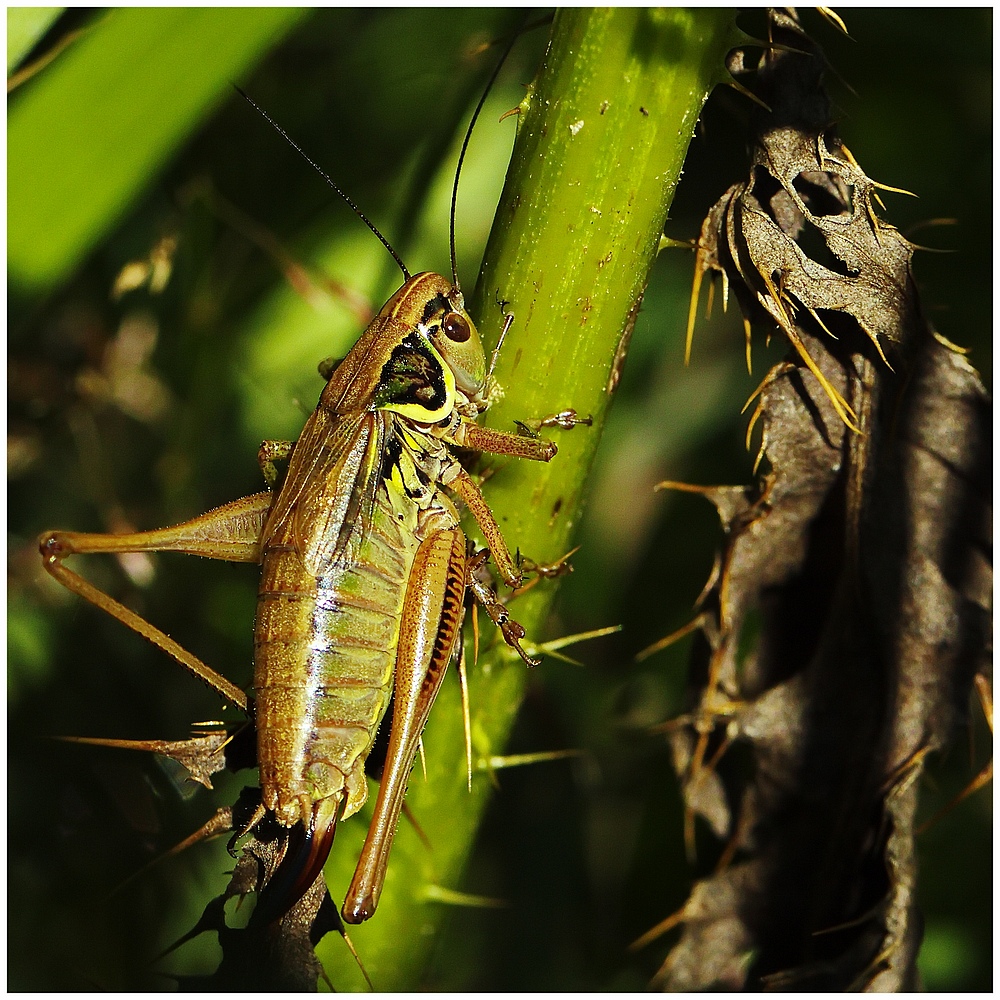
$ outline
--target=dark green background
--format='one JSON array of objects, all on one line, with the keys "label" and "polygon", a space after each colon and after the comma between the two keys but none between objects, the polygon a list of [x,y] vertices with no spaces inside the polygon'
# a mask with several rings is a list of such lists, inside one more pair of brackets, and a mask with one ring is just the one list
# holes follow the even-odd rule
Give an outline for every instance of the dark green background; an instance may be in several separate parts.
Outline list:
[{"label": "dark green background", "polygon": [[[303,13],[297,21],[235,10],[227,47],[210,43],[194,21],[175,25],[183,46],[97,51],[86,89],[55,103],[71,122],[17,121],[19,109],[77,47],[99,36],[101,13],[69,16],[85,35],[11,98],[9,134],[23,127],[37,152],[23,158],[12,140],[9,167],[12,204],[9,351],[9,985],[11,989],[171,988],[158,970],[210,969],[214,953],[207,939],[154,966],[154,954],[190,927],[229,867],[222,843],[198,848],[112,890],[235,795],[236,779],[210,797],[144,756],[49,742],[55,734],[182,738],[193,720],[218,718],[218,701],[119,625],[59,591],[41,573],[33,539],[45,527],[103,530],[116,509],[141,528],[168,523],[261,488],[254,456],[261,436],[294,436],[319,390],[315,361],[344,351],[360,328],[347,309],[324,299],[316,309],[290,290],[268,256],[191,193],[208,185],[298,258],[379,302],[398,279],[384,250],[228,84],[245,87],[382,226],[413,269],[447,269],[446,195],[459,134],[493,58],[466,58],[469,41],[503,34],[512,17],[500,11],[342,11]],[[751,476],[740,408],[775,353],[756,348],[753,378],[743,368],[742,330],[734,314],[698,324],[691,368],[681,366],[692,256],[669,249],[655,268],[602,451],[578,554],[545,637],[621,622],[621,635],[576,649],[584,667],[549,661],[536,670],[512,751],[582,748],[588,757],[504,771],[468,874],[466,891],[507,900],[506,909],[454,911],[425,984],[435,989],[641,989],[668,951],[669,937],[634,957],[624,946],[683,902],[693,874],[683,859],[679,800],[665,745],[647,729],[677,711],[687,644],[635,666],[634,653],[687,621],[720,539],[715,513],[696,498],[650,492],[658,479],[737,483]],[[851,91],[832,80],[843,137],[871,177],[920,196],[886,195],[887,217],[921,244],[951,252],[918,254],[915,269],[933,322],[991,379],[991,11],[847,11],[851,41],[808,12],[808,22]],[[991,808],[987,791],[964,803],[921,838],[922,898],[927,920],[921,966],[928,989],[988,990],[991,980]],[[132,585],[113,561],[90,561],[87,572],[239,683],[249,680],[254,570],[164,555],[149,586]],[[471,286],[512,141],[513,124],[495,119],[519,101],[544,46],[544,26],[520,43],[478,130],[459,201],[460,271]],[[744,98],[722,89],[710,100],[671,214],[670,236],[692,238],[707,207],[745,172]],[[108,346],[123,327],[156,331],[155,350],[141,369],[167,401],[158,412],[115,396]],[[115,303],[108,294],[117,273],[169,231],[179,238],[171,282],[159,296],[140,289]],[[927,815],[968,781],[988,751],[979,722],[973,764],[964,732],[925,778]],[[161,150],[101,209],[114,176],[158,128]],[[92,245],[58,235],[80,218],[104,220]],[[108,108],[138,108],[123,133]],[[419,208],[428,187],[434,192],[424,223]],[[957,224],[916,228],[941,217]]]}]

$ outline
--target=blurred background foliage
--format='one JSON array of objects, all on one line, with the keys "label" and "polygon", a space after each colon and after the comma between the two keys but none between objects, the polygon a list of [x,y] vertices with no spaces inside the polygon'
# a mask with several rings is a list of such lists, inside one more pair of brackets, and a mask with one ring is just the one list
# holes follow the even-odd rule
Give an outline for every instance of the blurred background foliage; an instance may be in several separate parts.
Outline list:
[{"label": "blurred background foliage", "polygon": [[[27,990],[172,988],[163,972],[208,971],[218,956],[207,936],[155,965],[155,955],[192,926],[230,867],[223,843],[203,845],[123,883],[237,794],[237,779],[210,796],[146,756],[53,742],[50,735],[183,738],[191,721],[219,718],[219,701],[127,630],[54,586],[41,571],[34,540],[42,529],[119,530],[171,523],[261,488],[254,455],[262,438],[294,437],[319,393],[318,359],[343,355],[362,327],[365,302],[377,307],[399,280],[389,256],[311,170],[231,88],[239,83],[372,215],[413,269],[447,269],[447,201],[458,139],[494,57],[476,48],[511,28],[511,12],[464,10],[147,10],[67,12],[56,18],[9,9],[8,206],[9,323],[8,402],[9,988]],[[534,672],[511,752],[580,748],[586,757],[503,771],[466,877],[466,891],[507,901],[505,908],[454,910],[425,981],[431,989],[641,990],[668,950],[669,938],[631,956],[625,946],[681,904],[696,872],[683,858],[680,802],[664,741],[649,729],[679,711],[687,650],[685,641],[637,666],[635,653],[685,623],[710,570],[720,533],[714,511],[696,497],[652,492],[660,479],[739,484],[752,476],[741,406],[780,349],[755,345],[753,377],[744,368],[741,324],[733,313],[699,322],[691,367],[681,364],[692,255],[667,249],[656,264],[600,455],[575,563],[544,638],[619,623],[620,635],[581,648],[582,667],[549,660]],[[991,10],[848,11],[849,40],[817,17],[807,21],[842,79],[831,81],[845,139],[871,177],[920,197],[887,196],[887,218],[922,245],[949,252],[918,254],[915,268],[927,311],[943,335],[964,347],[991,386]],[[920,967],[929,990],[984,990],[991,984],[991,802],[987,791],[964,802],[921,837],[921,894],[927,922]],[[87,573],[240,684],[250,681],[254,569],[164,555],[87,563]],[[522,96],[545,46],[545,26],[521,41],[492,95],[473,142],[459,197],[459,271],[470,285],[488,232],[513,137],[513,123],[495,124]],[[668,235],[691,240],[705,211],[746,169],[744,97],[720,88],[707,105],[671,214]],[[924,806],[929,817],[973,776],[990,750],[982,715],[970,706],[970,729],[927,774]],[[719,846],[699,839],[700,865],[711,864]]]}]

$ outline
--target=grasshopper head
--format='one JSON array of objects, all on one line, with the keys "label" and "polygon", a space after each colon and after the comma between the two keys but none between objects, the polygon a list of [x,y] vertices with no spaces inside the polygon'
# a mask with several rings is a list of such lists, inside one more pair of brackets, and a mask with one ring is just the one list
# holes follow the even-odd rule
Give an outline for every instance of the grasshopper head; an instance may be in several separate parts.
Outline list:
[{"label": "grasshopper head", "polygon": [[410,277],[389,301],[336,370],[331,373],[324,395],[324,406],[340,414],[367,408],[390,410],[422,423],[434,423],[451,417],[457,405],[467,411],[469,401],[476,413],[484,408],[483,386],[486,376],[485,356],[477,329],[465,310],[462,293],[441,275],[427,272]]},{"label": "grasshopper head", "polygon": [[444,287],[429,298],[424,316],[423,331],[453,373],[457,388],[471,400],[480,401],[486,374],[486,359],[477,329],[465,309],[463,296],[460,290],[451,286],[443,277],[436,276]]}]

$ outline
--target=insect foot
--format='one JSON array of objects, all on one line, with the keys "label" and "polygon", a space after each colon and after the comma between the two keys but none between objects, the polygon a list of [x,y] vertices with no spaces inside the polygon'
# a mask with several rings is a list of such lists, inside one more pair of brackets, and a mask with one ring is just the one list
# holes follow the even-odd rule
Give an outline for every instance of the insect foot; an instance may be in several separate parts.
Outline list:
[{"label": "insect foot", "polygon": [[470,561],[467,579],[469,588],[494,624],[501,632],[506,643],[513,648],[528,666],[537,666],[542,661],[531,658],[520,645],[526,634],[523,626],[511,617],[506,607],[499,601],[496,593],[482,576],[486,575],[482,572],[489,550],[483,550],[475,555]]},{"label": "insect foot", "polygon": [[544,428],[556,427],[566,430],[570,430],[577,426],[585,426],[589,427],[593,425],[592,414],[585,417],[578,417],[575,409],[568,408],[539,419],[523,421],[523,425],[536,432]]},{"label": "insect foot", "polygon": [[534,588],[543,579],[553,579],[573,572],[573,566],[568,561],[579,549],[578,545],[552,563],[539,564],[517,552],[517,563],[519,570],[530,578],[526,582],[520,583],[514,588],[513,597],[519,597]]}]

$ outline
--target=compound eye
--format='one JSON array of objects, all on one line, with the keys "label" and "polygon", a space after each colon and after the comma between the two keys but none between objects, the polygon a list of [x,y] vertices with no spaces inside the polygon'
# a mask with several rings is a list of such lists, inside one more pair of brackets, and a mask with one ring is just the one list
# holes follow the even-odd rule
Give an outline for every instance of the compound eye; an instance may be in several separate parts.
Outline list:
[{"label": "compound eye", "polygon": [[469,323],[460,313],[450,312],[445,315],[441,324],[442,331],[449,340],[455,343],[465,343],[471,338],[471,329]]}]

